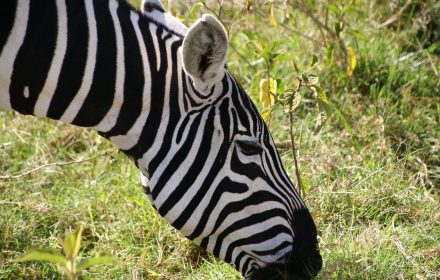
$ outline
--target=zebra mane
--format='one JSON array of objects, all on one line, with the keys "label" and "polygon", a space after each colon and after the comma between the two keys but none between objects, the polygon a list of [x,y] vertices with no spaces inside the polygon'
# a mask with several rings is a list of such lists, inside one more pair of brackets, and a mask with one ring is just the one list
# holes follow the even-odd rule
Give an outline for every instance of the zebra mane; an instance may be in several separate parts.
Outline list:
[{"label": "zebra mane", "polygon": [[134,7],[133,5],[126,0],[107,0],[110,1],[116,1],[118,2],[120,7],[127,9],[134,13],[135,13],[141,17],[145,18],[148,22],[153,24],[163,29],[169,33],[183,39],[185,35],[172,29],[168,26],[158,21],[147,14],[140,11],[139,8]]}]

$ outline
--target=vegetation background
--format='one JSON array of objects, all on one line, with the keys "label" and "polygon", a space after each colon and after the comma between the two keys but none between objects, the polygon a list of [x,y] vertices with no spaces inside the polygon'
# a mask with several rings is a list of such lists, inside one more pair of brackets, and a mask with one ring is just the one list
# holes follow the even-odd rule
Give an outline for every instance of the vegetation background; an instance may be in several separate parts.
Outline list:
[{"label": "vegetation background", "polygon": [[[164,3],[170,12],[189,25],[203,13],[210,12],[219,16],[228,30],[230,41],[228,68],[242,84],[267,119],[291,179],[296,179],[290,137],[294,137],[305,201],[311,211],[317,225],[324,266],[317,279],[440,279],[440,74],[440,2],[409,0],[375,1],[355,0],[219,1],[170,1]],[[58,279],[62,277],[54,265],[39,262],[17,263],[12,261],[33,248],[49,247],[60,250],[58,238],[81,223],[85,226],[80,257],[109,253],[117,257],[119,262],[110,266],[97,266],[82,274],[80,279],[241,279],[232,267],[217,260],[184,238],[158,216],[142,193],[136,168],[107,141],[94,132],[51,121],[22,116],[12,112],[1,111],[0,119],[0,279]],[[306,81],[313,86],[297,88],[299,82]],[[294,106],[278,104],[291,100]],[[139,7],[139,1],[131,1],[135,7]],[[35,172],[25,172],[43,166]]]}]

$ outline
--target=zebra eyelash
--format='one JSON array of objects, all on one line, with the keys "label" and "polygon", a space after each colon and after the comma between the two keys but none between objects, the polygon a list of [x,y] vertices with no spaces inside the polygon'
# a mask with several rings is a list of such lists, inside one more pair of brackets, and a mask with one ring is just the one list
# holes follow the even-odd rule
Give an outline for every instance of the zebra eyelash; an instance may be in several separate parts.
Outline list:
[{"label": "zebra eyelash", "polygon": [[249,156],[261,154],[263,150],[262,146],[257,142],[256,141],[244,140],[236,140],[236,142],[238,146],[243,154]]}]

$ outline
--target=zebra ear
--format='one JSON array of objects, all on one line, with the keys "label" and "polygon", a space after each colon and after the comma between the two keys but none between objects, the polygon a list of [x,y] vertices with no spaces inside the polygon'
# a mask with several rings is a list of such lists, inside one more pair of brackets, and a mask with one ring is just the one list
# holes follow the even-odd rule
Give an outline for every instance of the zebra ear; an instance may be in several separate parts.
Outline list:
[{"label": "zebra ear", "polygon": [[192,79],[197,90],[204,91],[208,90],[214,85],[223,79],[225,72],[225,65],[228,46],[228,40],[226,32],[222,24],[212,15],[205,14],[190,28],[184,39],[182,48],[183,66],[185,71]]},{"label": "zebra ear", "polygon": [[170,30],[172,30],[177,33],[183,35],[187,33],[188,29],[184,24],[168,13],[163,5],[160,0],[142,0],[141,7],[142,13],[146,15],[150,18],[159,23],[165,26]]},{"label": "zebra ear", "polygon": [[151,13],[155,11],[159,11],[160,13],[164,13],[166,12],[165,8],[159,0],[143,0],[141,5],[141,9],[143,13]]}]

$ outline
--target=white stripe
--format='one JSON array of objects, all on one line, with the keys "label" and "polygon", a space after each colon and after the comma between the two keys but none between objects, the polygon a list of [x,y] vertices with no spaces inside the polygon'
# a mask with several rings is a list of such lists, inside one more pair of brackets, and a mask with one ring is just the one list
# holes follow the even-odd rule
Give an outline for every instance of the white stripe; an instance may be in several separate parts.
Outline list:
[{"label": "white stripe", "polygon": [[[175,190],[176,182],[180,182],[186,175],[196,159],[197,153],[202,144],[203,137],[203,133],[197,133],[195,137],[192,141],[192,146],[186,157],[179,166],[179,168],[173,173],[165,186],[161,191],[154,201],[156,206],[159,208],[168,198],[173,192]],[[191,188],[185,191],[185,195],[177,201],[164,218],[171,222],[176,220],[188,204],[192,201],[191,197],[198,191],[193,189],[199,187],[200,187],[205,177],[206,169],[210,169],[213,161],[208,161],[202,170],[203,174],[193,174],[197,178],[191,186]],[[179,149],[171,146],[170,152],[155,171],[153,176],[150,179],[152,190],[157,183],[157,181],[162,175],[166,168],[173,160],[175,156],[175,152]],[[199,125],[198,126],[198,131],[203,131],[210,110],[204,111]],[[194,225],[199,219],[193,216],[191,220],[193,224],[192,230],[196,226]],[[185,235],[191,234],[190,230],[183,229],[182,233]],[[190,196],[189,200],[185,200],[185,196]],[[217,153],[217,147],[214,147],[214,148]],[[190,126],[194,126],[193,122]],[[183,145],[184,141],[179,146]]]},{"label": "white stripe", "polygon": [[150,109],[151,97],[151,72],[146,49],[141,32],[140,31],[138,22],[139,18],[139,15],[133,12],[132,12],[130,16],[134,28],[140,51],[143,65],[144,81],[142,108],[141,115],[137,119],[132,128],[128,131],[127,135],[111,137],[110,140],[118,145],[122,149],[127,150],[133,147],[138,141],[142,132],[143,127],[148,117]]},{"label": "white stripe", "polygon": [[120,23],[117,13],[118,3],[117,1],[109,1],[109,7],[114,26],[116,38],[116,48],[117,52],[116,61],[116,73],[115,90],[114,97],[112,105],[110,109],[105,116],[98,125],[93,128],[103,132],[107,132],[111,130],[115,125],[117,121],[122,105],[124,101],[124,87],[125,73],[124,50],[124,45]]},{"label": "white stripe", "polygon": [[59,78],[64,58],[66,53],[67,45],[67,11],[66,7],[65,0],[56,0],[58,24],[57,38],[54,55],[46,81],[44,86],[39,96],[34,108],[34,115],[39,116],[46,116],[49,108],[50,102],[55,92]]},{"label": "white stripe", "polygon": [[21,47],[23,43],[27,29],[28,20],[29,14],[29,1],[23,0],[19,0],[16,9],[14,24],[9,37],[6,43],[0,56],[0,108],[11,109],[9,87],[10,89],[11,78],[13,70],[14,61],[15,61],[17,54]]},{"label": "white stripe", "polygon": [[181,68],[183,67],[181,63],[182,61],[182,49],[180,46],[177,52],[177,59],[176,64],[177,62],[177,66],[178,86],[179,91],[178,96],[178,100],[180,112],[183,114],[186,113],[184,103],[185,105],[185,100],[187,97],[183,89],[183,79],[185,78],[183,69]]},{"label": "white stripe", "polygon": [[[162,112],[161,121],[159,127],[155,136],[154,143],[150,148],[143,156],[144,159],[150,159],[154,157],[158,152],[162,145],[163,141],[162,137],[165,133],[169,122],[170,112],[170,106],[169,102],[170,98],[170,94],[171,80],[173,68],[172,66],[174,62],[173,62],[171,54],[171,46],[174,42],[176,38],[174,37],[166,41],[165,44],[166,49],[164,50],[167,55],[167,69],[165,82],[164,89],[164,100]],[[156,29],[152,27],[155,25],[151,25],[153,30]],[[153,35],[153,38],[158,38]]]},{"label": "white stripe", "polygon": [[[252,238],[252,236],[265,231],[276,225],[282,225],[289,229],[290,226],[284,218],[277,216],[264,221],[261,223],[253,224],[243,228],[241,228],[233,232],[224,237],[223,243],[218,257],[221,259],[225,259],[227,251],[233,241],[248,238]],[[286,241],[291,243],[293,242],[292,235],[280,231],[276,236],[270,239],[267,239],[260,243],[246,244],[245,247],[248,254],[253,255],[257,261],[257,258],[265,263],[275,263],[279,257],[287,254],[292,248],[288,246],[271,255],[261,256],[256,255],[253,251],[257,251],[272,250],[281,244]],[[238,221],[243,217],[247,217],[249,211],[237,216],[233,214],[228,216],[228,220]],[[241,247],[234,247],[231,258],[232,260],[236,259],[241,250]],[[250,212],[253,213],[257,213],[266,207],[253,210],[257,212]]]},{"label": "white stripe", "polygon": [[159,70],[161,63],[161,58],[159,46],[157,32],[157,26],[154,24],[149,24],[149,29],[152,36],[153,42],[154,47],[156,55],[156,71],[160,71]]},{"label": "white stripe", "polygon": [[85,1],[86,10],[88,26],[89,31],[87,59],[82,82],[81,86],[76,95],[60,119],[62,121],[68,123],[72,123],[79,111],[86,97],[90,90],[93,80],[93,74],[95,69],[97,48],[97,31],[96,22],[93,4],[93,1]]}]

